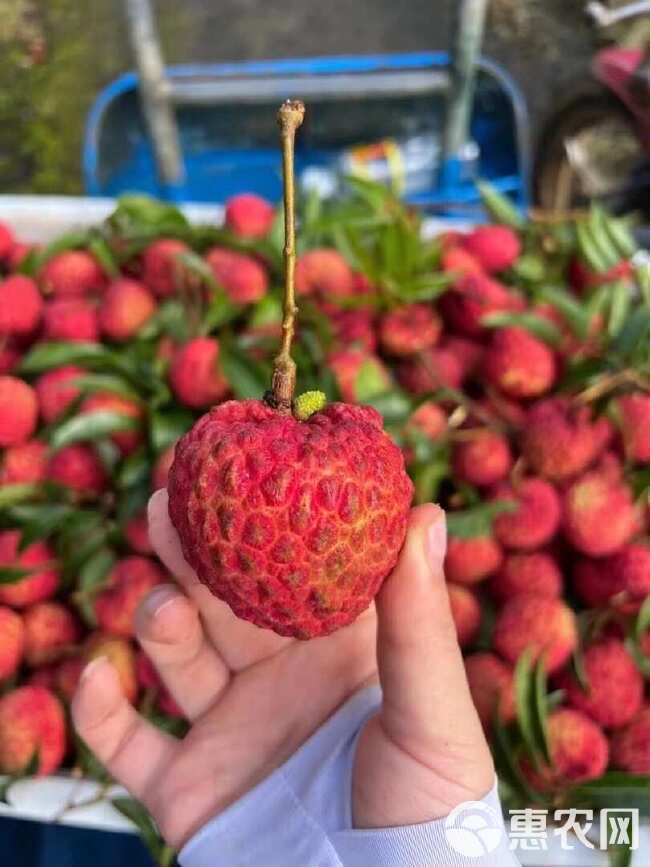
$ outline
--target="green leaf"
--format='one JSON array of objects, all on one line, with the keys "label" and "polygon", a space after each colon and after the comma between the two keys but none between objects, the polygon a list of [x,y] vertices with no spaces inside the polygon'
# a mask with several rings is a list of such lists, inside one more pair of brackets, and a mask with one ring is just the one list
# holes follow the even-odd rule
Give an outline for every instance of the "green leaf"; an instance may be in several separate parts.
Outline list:
[{"label": "green leaf", "polygon": [[510,786],[516,794],[520,802],[528,804],[533,803],[543,804],[547,802],[546,796],[534,790],[530,785],[520,769],[517,756],[517,749],[509,730],[503,724],[497,715],[494,720],[493,727],[494,736],[491,744],[498,776]]},{"label": "green leaf", "polygon": [[609,867],[631,867],[634,852],[629,846],[617,845],[615,846],[609,846],[607,850],[609,863]]},{"label": "green leaf", "polygon": [[577,806],[583,803],[594,809],[607,808],[638,808],[644,816],[650,813],[650,788],[647,775],[635,775],[617,771],[608,771],[601,778],[574,787],[564,793],[565,803]]},{"label": "green leaf", "polygon": [[19,551],[23,550],[35,541],[47,538],[59,530],[74,511],[70,505],[52,503],[36,507],[31,518],[22,524]]},{"label": "green leaf", "polygon": [[510,500],[494,500],[496,501],[481,504],[470,509],[447,513],[447,528],[450,535],[460,538],[474,538],[479,536],[490,535],[492,531],[492,522],[499,514],[516,511],[518,507],[517,503]]},{"label": "green leaf", "polygon": [[96,619],[93,604],[94,598],[104,585],[111,569],[116,561],[115,555],[109,548],[103,547],[88,559],[79,572],[78,591],[76,595],[76,600],[87,623],[91,626],[96,626]]},{"label": "green leaf", "polygon": [[219,362],[224,375],[236,397],[240,399],[261,398],[270,384],[270,378],[262,366],[246,356],[232,341],[221,341]]},{"label": "green leaf", "polygon": [[39,271],[47,261],[60,253],[86,247],[90,237],[90,232],[87,230],[78,230],[66,233],[60,236],[37,252],[34,262],[34,268],[35,272]]},{"label": "green leaf", "polygon": [[111,799],[111,803],[118,811],[135,825],[139,832],[142,840],[155,862],[162,867],[170,867],[174,859],[174,852],[164,842],[153,819],[140,802],[128,797],[116,797]]},{"label": "green leaf", "polygon": [[173,444],[191,428],[194,422],[194,417],[188,410],[179,409],[175,410],[160,411],[152,413],[150,423],[150,440],[153,449],[157,454]]},{"label": "green leaf", "polygon": [[392,389],[367,399],[365,402],[376,409],[380,413],[384,419],[385,423],[390,424],[404,422],[411,412],[413,408],[412,402],[408,395],[403,392],[396,389]]},{"label": "green leaf", "polygon": [[111,374],[87,373],[80,376],[71,383],[84,393],[100,391],[108,392],[121,396],[138,403],[140,402],[140,398],[136,391],[121,377]]},{"label": "green leaf", "polygon": [[546,286],[540,288],[539,293],[541,298],[557,308],[564,318],[575,335],[583,339],[588,336],[590,327],[590,315],[579,302],[566,291],[555,287]]},{"label": "green leaf", "polygon": [[201,319],[201,334],[208,334],[230,322],[241,314],[242,307],[233,303],[224,293],[218,292],[213,297],[207,309],[204,313]]},{"label": "green leaf", "polygon": [[137,429],[139,425],[138,419],[119,413],[104,411],[97,411],[74,416],[66,421],[53,431],[50,441],[53,450],[57,450],[74,443],[85,441],[93,441],[117,433]]},{"label": "green leaf", "polygon": [[103,784],[108,782],[112,779],[104,766],[81,738],[74,732],[75,760],[75,767],[82,769],[84,778],[90,779]]},{"label": "green leaf", "polygon": [[441,456],[437,459],[432,461],[418,466],[412,472],[415,489],[415,503],[420,504],[434,502],[437,498],[439,488],[444,479],[448,477],[449,469],[448,456]]},{"label": "green leaf", "polygon": [[99,235],[96,235],[89,240],[88,248],[100,265],[105,274],[112,279],[119,277],[120,273],[119,267],[112,252],[105,239]]},{"label": "green leaf", "polygon": [[386,378],[386,372],[384,368],[373,359],[370,358],[363,362],[356,376],[354,386],[354,392],[358,403],[367,403],[373,398],[386,392],[388,384]]},{"label": "green leaf", "polygon": [[618,334],[613,344],[614,351],[626,358],[635,354],[639,348],[646,346],[650,341],[650,305],[639,307],[631,314]]},{"label": "green leaf", "polygon": [[532,657],[531,650],[526,650],[518,659],[515,669],[514,677],[517,720],[524,742],[533,761],[538,768],[548,759],[548,750],[545,737],[540,723],[539,708],[539,699],[540,683]]},{"label": "green leaf", "polygon": [[119,367],[118,357],[104,346],[98,343],[53,342],[38,343],[23,357],[18,368],[20,373],[28,375],[38,374],[51,369],[66,365],[78,365],[82,366],[101,364],[108,367],[112,364]]},{"label": "green leaf", "polygon": [[608,321],[608,332],[610,336],[615,336],[620,333],[624,325],[632,304],[631,288],[628,283],[621,281],[617,281],[610,286],[610,309]]},{"label": "green leaf", "polygon": [[5,509],[34,498],[41,494],[43,489],[41,485],[34,483],[20,483],[0,486],[0,509]]},{"label": "green leaf", "polygon": [[14,566],[0,566],[0,585],[4,585],[13,584],[32,574],[33,570],[29,568]]},{"label": "green leaf", "polygon": [[115,482],[118,488],[125,489],[141,484],[147,485],[151,472],[151,461],[146,450],[142,449],[138,449],[130,454],[125,458],[115,476]]},{"label": "green leaf", "polygon": [[648,595],[645,600],[638,613],[634,627],[634,631],[637,641],[640,642],[644,637],[646,632],[650,631],[650,595]]},{"label": "green leaf", "polygon": [[487,182],[483,181],[478,181],[477,186],[484,206],[493,221],[509,226],[517,231],[525,228],[526,222],[524,217],[508,197],[499,192],[496,188]]},{"label": "green leaf", "polygon": [[554,347],[558,346],[562,340],[562,334],[559,328],[550,320],[532,313],[512,313],[504,311],[500,311],[485,315],[481,319],[481,324],[488,327],[497,328],[514,326],[525,329],[536,337]]}]

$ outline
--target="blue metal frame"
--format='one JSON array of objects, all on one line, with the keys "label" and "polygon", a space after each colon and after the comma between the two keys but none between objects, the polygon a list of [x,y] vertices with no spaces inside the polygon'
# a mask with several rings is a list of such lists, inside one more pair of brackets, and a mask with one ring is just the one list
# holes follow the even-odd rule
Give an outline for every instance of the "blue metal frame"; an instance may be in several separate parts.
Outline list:
[{"label": "blue metal frame", "polygon": [[[450,60],[446,51],[360,56],[334,56],[212,64],[190,64],[168,67],[167,74],[172,79],[200,76],[225,77],[237,74],[255,76],[272,75],[329,74],[340,72],[364,72],[429,68],[448,68]],[[528,116],[524,99],[515,82],[502,67],[490,60],[482,58],[479,63],[481,69],[495,79],[507,96],[511,104],[515,123],[514,133],[519,164],[518,174],[497,178],[495,185],[504,192],[510,192],[522,207],[529,202],[530,149],[528,139]],[[100,92],[87,117],[83,150],[83,172],[86,191],[92,195],[100,195],[104,192],[99,179],[99,144],[103,119],[110,104],[123,94],[138,88],[138,76],[133,72],[128,72],[117,78]],[[438,189],[431,194],[415,196],[410,200],[425,207],[439,207],[447,203],[461,206],[476,202],[476,194],[470,185],[443,182],[453,175],[453,167],[443,166]],[[162,191],[170,198],[177,199],[182,197],[182,189]]]}]

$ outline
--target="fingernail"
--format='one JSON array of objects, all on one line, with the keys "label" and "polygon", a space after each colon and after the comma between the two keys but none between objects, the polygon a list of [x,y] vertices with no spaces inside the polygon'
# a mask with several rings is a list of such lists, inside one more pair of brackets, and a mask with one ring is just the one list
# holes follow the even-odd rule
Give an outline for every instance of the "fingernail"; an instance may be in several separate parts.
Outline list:
[{"label": "fingernail", "polygon": [[181,595],[176,587],[170,584],[162,584],[152,590],[144,599],[141,606],[147,616],[153,619],[159,616],[164,609],[175,601]]},{"label": "fingernail", "polygon": [[438,514],[433,522],[429,527],[427,533],[427,550],[429,566],[432,570],[441,568],[445,557],[447,544],[446,516],[443,510],[439,509]]},{"label": "fingernail", "polygon": [[80,676],[80,681],[84,681],[92,677],[97,669],[110,662],[107,656],[101,655],[90,660],[83,669]]}]

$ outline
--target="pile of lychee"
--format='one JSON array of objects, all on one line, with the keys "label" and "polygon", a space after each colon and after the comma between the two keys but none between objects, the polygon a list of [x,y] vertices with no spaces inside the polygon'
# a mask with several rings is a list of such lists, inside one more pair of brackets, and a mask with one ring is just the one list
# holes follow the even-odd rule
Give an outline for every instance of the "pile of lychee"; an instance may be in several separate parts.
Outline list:
[{"label": "pile of lychee", "polygon": [[[552,793],[599,777],[609,769],[650,775],[650,710],[645,679],[650,673],[650,301],[637,284],[635,268],[622,253],[614,274],[601,274],[582,255],[574,224],[489,225],[425,239],[417,216],[385,198],[380,220],[359,220],[359,209],[344,208],[301,233],[295,285],[304,316],[299,322],[296,353],[307,361],[304,385],[348,403],[374,405],[402,452],[419,501],[438,500],[448,512],[450,535],[445,565],[450,600],[474,701],[487,732],[499,727],[511,732],[512,768],[529,793]],[[161,724],[181,714],[134,641],[133,615],[142,596],[167,577],[149,543],[144,508],[149,492],[166,485],[176,442],[210,406],[254,396],[251,381],[269,372],[281,331],[281,268],[274,207],[248,193],[227,202],[224,227],[192,227],[180,219],[156,229],[155,215],[123,232],[115,219],[82,239],[39,249],[21,242],[0,225],[0,725],[0,772],[52,774],[63,762],[80,762],[64,713],[85,661],[101,653],[117,666],[128,698]],[[252,577],[271,562],[294,563],[282,527],[249,518],[239,532],[238,500],[250,489],[256,454],[237,455],[246,446],[242,432],[223,447],[216,484],[228,489],[233,509],[219,512],[220,534],[239,533],[226,552],[252,580],[229,603],[245,617],[248,597],[265,589]],[[531,666],[543,666],[548,689],[544,717],[545,756],[533,755],[518,734],[515,678],[524,655]],[[361,508],[343,479],[318,489],[309,507],[342,520]],[[404,259],[385,266],[369,258],[393,213]],[[314,544],[332,569],[354,550],[332,549],[324,521]],[[290,482],[282,474],[259,486],[259,497],[284,498]],[[346,457],[360,472],[372,463],[371,447],[355,442]],[[375,526],[377,551],[390,528],[383,505]],[[552,292],[544,276],[529,278],[533,257],[552,275]],[[258,625],[281,629],[282,612],[276,610]],[[241,422],[235,409],[223,411],[219,424]],[[70,528],[77,526],[79,544],[69,546]],[[373,596],[350,580],[351,594]],[[621,282],[629,295],[621,317]],[[437,274],[436,291],[420,289]]]}]

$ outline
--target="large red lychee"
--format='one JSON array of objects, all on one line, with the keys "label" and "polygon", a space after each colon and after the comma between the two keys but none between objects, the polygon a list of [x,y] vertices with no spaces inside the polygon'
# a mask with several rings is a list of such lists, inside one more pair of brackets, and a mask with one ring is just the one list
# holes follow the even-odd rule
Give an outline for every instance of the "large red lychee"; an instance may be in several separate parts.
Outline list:
[{"label": "large red lychee", "polygon": [[121,278],[111,283],[103,296],[98,313],[99,326],[102,334],[110,340],[119,341],[124,341],[133,337],[151,317],[155,311],[156,305],[154,298],[144,284],[132,279]]},{"label": "large red lychee", "polygon": [[52,341],[95,342],[99,337],[99,329],[96,304],[84,298],[63,298],[48,301],[44,308],[44,334],[47,339]]},{"label": "large red lychee", "polygon": [[481,611],[480,604],[475,594],[466,587],[448,582],[447,587],[451,612],[456,630],[458,642],[461,648],[471,645],[478,633],[481,625]]},{"label": "large red lychee", "polygon": [[631,492],[625,483],[602,472],[591,471],[578,478],[566,491],[563,498],[563,530],[566,537],[574,547],[583,553],[597,557],[614,553],[625,545],[638,529],[639,523]]},{"label": "large red lychee", "polygon": [[0,531],[0,566],[15,567],[28,570],[28,574],[10,583],[0,584],[0,604],[21,608],[49,598],[57,591],[59,583],[59,572],[54,552],[45,542],[35,542],[25,548],[22,552],[18,551],[20,533],[15,530]]},{"label": "large red lychee", "polygon": [[8,774],[18,774],[26,771],[34,759],[38,760],[37,775],[44,776],[53,773],[61,764],[66,750],[66,726],[63,708],[57,698],[45,687],[29,685],[20,687],[4,695],[0,700],[0,772]]},{"label": "large red lychee", "polygon": [[123,455],[129,454],[140,444],[142,437],[140,426],[143,416],[142,407],[134,401],[110,392],[101,392],[89,396],[82,404],[80,410],[81,414],[100,412],[120,415],[132,420],[136,423],[135,428],[113,433],[110,438],[118,447]]},{"label": "large red lychee", "polygon": [[37,604],[27,609],[24,614],[25,646],[25,658],[28,665],[34,667],[55,662],[63,656],[81,638],[81,630],[79,622],[70,610],[58,602],[46,601]]},{"label": "large red lychee", "polygon": [[360,349],[350,348],[331,352],[327,359],[327,363],[334,376],[339,391],[344,400],[350,403],[363,402],[375,396],[388,390],[391,386],[391,379],[388,370],[379,358]]},{"label": "large red lychee", "polygon": [[231,301],[240,304],[249,304],[258,301],[267,294],[269,283],[269,278],[264,266],[252,256],[225,248],[219,247],[213,247],[206,254],[205,258],[212,271],[217,282],[223,289]]},{"label": "large red lychee", "polygon": [[94,607],[96,618],[101,629],[110,634],[130,638],[134,633],[133,619],[136,609],[142,600],[152,588],[165,580],[165,574],[153,560],[140,556],[132,555],[119,560],[108,575],[106,586],[95,598]]},{"label": "large red lychee", "polygon": [[21,275],[11,275],[0,282],[0,335],[30,335],[39,325],[43,309],[43,299],[35,282],[29,278]]},{"label": "large red lychee", "polygon": [[475,584],[485,579],[499,568],[504,557],[500,547],[491,535],[482,535],[464,538],[451,535],[449,538],[444,567],[447,580],[462,585],[470,585]]},{"label": "large red lychee", "polygon": [[225,225],[237,236],[243,238],[257,238],[264,237],[270,230],[273,224],[275,213],[272,204],[261,196],[251,193],[242,193],[228,199],[225,206]]},{"label": "large red lychee", "polygon": [[178,349],[173,358],[169,373],[170,383],[174,394],[181,403],[192,408],[206,408],[220,401],[228,391],[228,384],[219,366],[219,344],[216,338],[203,337],[190,340]]},{"label": "large red lychee", "polygon": [[518,236],[510,227],[503,225],[487,225],[478,227],[468,234],[464,240],[463,246],[481,265],[484,270],[489,273],[497,273],[511,267],[519,257],[521,250],[521,243]]},{"label": "large red lychee", "polygon": [[[413,487],[405,472],[402,454],[383,431],[379,414],[371,408],[332,404],[301,422],[258,401],[231,402],[212,409],[179,441],[168,484],[170,517],[178,532],[185,555],[203,583],[228,604],[238,616],[279,633],[305,639],[326,634],[351,622],[367,607],[396,561],[404,536]],[[201,492],[211,490],[209,502]]]},{"label": "large red lychee", "polygon": [[24,623],[20,615],[5,606],[0,606],[0,682],[12,676],[18,669],[22,660],[24,651]]},{"label": "large red lychee", "polygon": [[486,380],[505,394],[516,399],[536,397],[546,393],[552,386],[556,377],[556,365],[554,353],[547,345],[521,327],[498,328],[493,335],[483,360],[483,366]]},{"label": "large red lychee", "polygon": [[493,499],[512,503],[516,506],[513,511],[505,511],[497,515],[494,521],[494,533],[499,542],[507,548],[526,551],[537,549],[547,544],[554,536],[560,524],[561,508],[559,496],[553,487],[547,482],[541,479],[530,477],[512,484],[501,483],[494,492]]},{"label": "large red lychee", "polygon": [[605,728],[618,728],[628,723],[640,710],[643,698],[644,686],[643,678],[636,666],[634,660],[621,640],[610,639],[590,645],[583,653],[582,664],[586,679],[585,690],[572,672],[564,671],[556,679],[557,686],[565,691],[567,703],[586,714]]},{"label": "large red lychee", "polygon": [[1,459],[0,470],[0,485],[32,483],[37,483],[45,479],[47,463],[47,446],[43,442],[33,439],[21,444],[6,448]]},{"label": "large red lychee", "polygon": [[19,378],[9,375],[1,375],[0,380],[0,446],[6,447],[25,443],[33,434],[37,425],[38,407],[36,395],[32,387]]},{"label": "large red lychee", "polygon": [[506,725],[515,718],[514,682],[513,669],[491,652],[476,652],[465,657],[465,669],[472,698],[483,727],[488,729],[496,717]]},{"label": "large red lychee", "polygon": [[85,375],[85,371],[81,368],[71,365],[64,365],[41,375],[36,381],[35,389],[39,405],[40,413],[44,421],[49,424],[58,419],[75,400],[79,397],[80,391],[75,382]]},{"label": "large red lychee", "polygon": [[88,252],[81,250],[70,250],[59,253],[48,260],[41,269],[39,276],[39,280],[44,293],[61,297],[86,295],[100,290],[104,287],[105,279],[103,272],[96,259]]},{"label": "large red lychee", "polygon": [[135,667],[137,679],[140,686],[145,690],[150,691],[154,694],[156,703],[159,709],[164,713],[173,717],[183,718],[184,714],[171,694],[163,684],[157,672],[149,658],[141,649],[137,655],[135,661]]},{"label": "large red lychee", "polygon": [[555,672],[565,664],[577,646],[578,638],[576,619],[572,610],[560,599],[528,593],[517,595],[508,600],[497,616],[493,634],[493,648],[507,661],[514,665],[525,651],[529,649],[534,660],[543,658],[546,669],[549,673]]},{"label": "large red lychee", "polygon": [[538,401],[528,412],[522,431],[521,444],[523,456],[534,472],[552,481],[563,481],[581,473],[591,464],[606,445],[610,437],[611,427],[607,419],[592,420],[591,413],[587,407],[573,407],[568,399],[561,397],[554,397]]},{"label": "large red lychee", "polygon": [[420,353],[414,357],[402,360],[397,367],[397,376],[401,385],[410,393],[419,396],[445,388],[459,389],[462,383],[464,374],[463,367],[456,354],[448,349],[433,347]]},{"label": "large red lychee", "polygon": [[620,431],[626,457],[630,461],[643,464],[650,463],[650,395],[639,393],[626,394],[613,402],[612,412]]},{"label": "large red lychee", "polygon": [[501,481],[507,476],[512,466],[513,460],[508,441],[503,435],[488,429],[475,432],[470,438],[459,441],[454,445],[452,460],[453,470],[456,478],[469,484],[480,486],[489,486]]},{"label": "large red lychee", "polygon": [[324,298],[346,298],[356,294],[357,286],[354,273],[343,257],[337,250],[328,248],[319,248],[307,252],[298,257],[295,273],[296,292],[301,295],[316,294]]},{"label": "large red lychee", "polygon": [[82,657],[88,662],[101,657],[106,657],[117,672],[123,693],[129,702],[135,702],[138,694],[138,684],[136,670],[136,661],[133,646],[126,638],[100,632],[95,632],[90,635],[85,644]]},{"label": "large red lychee", "polygon": [[162,238],[153,242],[146,247],[141,256],[142,272],[142,280],[153,293],[160,298],[168,297],[176,293],[183,285],[185,277],[185,270],[178,257],[182,254],[190,252],[190,248],[181,240],[170,238]]},{"label": "large red lychee", "polygon": [[438,305],[446,322],[455,332],[470,337],[481,337],[487,331],[482,319],[489,314],[502,311],[514,311],[521,310],[523,306],[521,300],[502,284],[483,274],[467,274],[442,296]]},{"label": "large red lychee", "polygon": [[532,593],[538,596],[560,597],[562,593],[563,583],[562,574],[555,559],[548,553],[541,551],[536,551],[531,553],[508,554],[497,572],[490,581],[490,591],[494,597],[504,602],[516,595],[523,593]]},{"label": "large red lychee", "polygon": [[415,354],[434,345],[440,336],[442,325],[438,316],[429,305],[421,303],[406,305],[395,309],[385,314],[381,319],[379,327],[379,336],[382,349],[390,355],[399,356],[406,356]]},{"label": "large red lychee", "polygon": [[64,447],[53,454],[47,466],[47,476],[50,480],[67,487],[84,496],[96,497],[105,490],[107,483],[107,476],[103,465],[95,450],[91,445],[77,443]]},{"label": "large red lychee", "polygon": [[629,773],[650,775],[650,706],[646,706],[640,712],[630,723],[623,728],[615,732],[611,742],[611,753],[613,766]]}]

